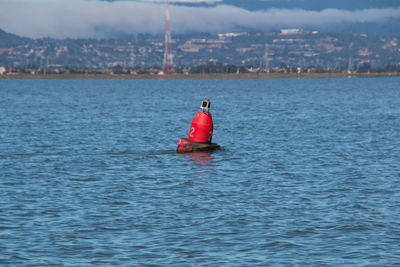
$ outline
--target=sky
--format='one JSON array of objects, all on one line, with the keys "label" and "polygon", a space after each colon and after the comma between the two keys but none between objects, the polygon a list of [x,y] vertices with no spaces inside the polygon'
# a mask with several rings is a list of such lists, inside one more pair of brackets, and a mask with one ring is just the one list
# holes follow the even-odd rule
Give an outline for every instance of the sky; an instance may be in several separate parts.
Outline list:
[{"label": "sky", "polygon": [[[112,37],[118,35],[143,33],[160,34],[164,32],[165,5],[163,0],[22,0],[0,0],[0,29],[25,37],[38,38],[46,37],[59,38],[97,38]],[[268,31],[284,28],[313,28],[317,29],[350,23],[367,23],[382,24],[400,20],[400,7],[361,7],[354,10],[339,8],[329,7],[318,10],[286,7],[274,8],[246,9],[245,7],[231,4],[226,0],[170,0],[171,28],[172,33],[208,32],[212,33],[231,32],[246,30]],[[264,2],[273,0],[242,0]]]}]

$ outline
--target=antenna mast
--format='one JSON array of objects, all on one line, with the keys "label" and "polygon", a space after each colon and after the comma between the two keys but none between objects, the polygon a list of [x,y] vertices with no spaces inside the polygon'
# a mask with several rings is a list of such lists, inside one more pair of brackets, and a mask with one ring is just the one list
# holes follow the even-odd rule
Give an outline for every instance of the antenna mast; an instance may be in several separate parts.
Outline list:
[{"label": "antenna mast", "polygon": [[268,47],[269,49],[268,44],[265,44],[265,50],[264,59],[264,63],[265,71],[269,73],[269,62],[270,58],[269,60]]},{"label": "antenna mast", "polygon": [[175,72],[173,64],[172,44],[170,28],[170,19],[169,6],[169,2],[170,1],[166,0],[165,21],[165,47],[164,51],[163,70],[164,74],[168,74],[173,73]]}]

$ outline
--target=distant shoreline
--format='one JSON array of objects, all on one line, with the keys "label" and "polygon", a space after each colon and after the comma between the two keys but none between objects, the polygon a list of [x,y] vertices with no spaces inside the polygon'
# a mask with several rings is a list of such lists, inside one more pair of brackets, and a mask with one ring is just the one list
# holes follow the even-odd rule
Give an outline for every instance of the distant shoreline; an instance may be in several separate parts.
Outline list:
[{"label": "distant shoreline", "polygon": [[263,79],[286,78],[334,78],[379,77],[391,77],[400,76],[400,72],[367,73],[309,73],[303,72],[305,73],[251,73],[229,74],[214,73],[210,74],[176,74],[160,75],[140,74],[136,75],[118,74],[37,74],[33,75],[27,74],[14,74],[0,75],[0,79],[102,79],[106,80],[113,79],[158,79],[162,80],[167,79],[241,79]]}]

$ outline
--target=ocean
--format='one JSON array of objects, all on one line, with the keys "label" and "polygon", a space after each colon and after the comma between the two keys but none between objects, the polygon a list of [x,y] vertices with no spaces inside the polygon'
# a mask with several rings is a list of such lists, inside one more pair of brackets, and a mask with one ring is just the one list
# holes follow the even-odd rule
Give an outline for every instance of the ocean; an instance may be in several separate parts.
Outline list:
[{"label": "ocean", "polygon": [[[400,266],[400,77],[384,78],[190,80],[0,80],[0,265],[9,266]],[[190,124],[204,97],[210,98],[214,127],[213,141],[223,148],[214,152],[179,154],[175,153],[178,138],[187,137]]]}]

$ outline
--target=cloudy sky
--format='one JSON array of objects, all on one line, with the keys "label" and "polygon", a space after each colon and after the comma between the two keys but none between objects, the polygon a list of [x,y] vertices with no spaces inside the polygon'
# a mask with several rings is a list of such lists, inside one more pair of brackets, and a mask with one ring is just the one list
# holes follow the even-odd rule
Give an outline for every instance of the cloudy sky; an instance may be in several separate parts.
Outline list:
[{"label": "cloudy sky", "polygon": [[[43,37],[66,38],[83,38],[92,37],[96,38],[107,37],[119,34],[151,33],[153,34],[162,33],[164,29],[164,10],[165,6],[163,0],[111,0],[107,1],[95,0],[0,0],[0,28],[8,32],[23,36],[35,38]],[[171,26],[172,33],[203,32],[224,32],[244,29],[261,30],[267,30],[291,27],[299,28],[332,26],[347,23],[382,23],[400,19],[400,7],[371,7],[349,10],[329,7],[319,10],[310,10],[298,8],[270,8],[255,10],[227,4],[225,0],[170,0]]]}]

